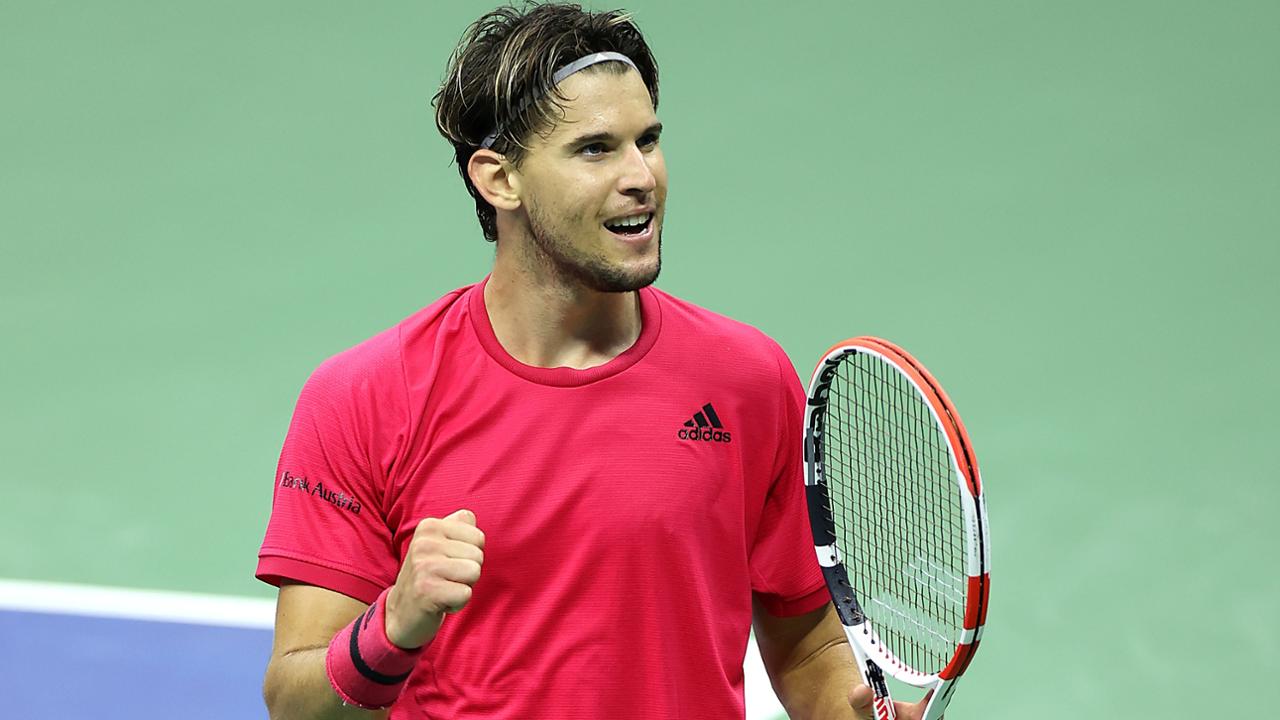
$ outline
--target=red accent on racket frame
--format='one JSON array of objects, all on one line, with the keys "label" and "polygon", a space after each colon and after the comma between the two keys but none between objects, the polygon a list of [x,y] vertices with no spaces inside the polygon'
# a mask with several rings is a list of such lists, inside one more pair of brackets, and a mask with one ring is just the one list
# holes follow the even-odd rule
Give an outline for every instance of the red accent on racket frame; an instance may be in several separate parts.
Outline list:
[{"label": "red accent on racket frame", "polygon": [[957,677],[965,671],[976,651],[979,641],[975,641],[971,643],[958,645],[956,652],[951,661],[937,676],[942,680],[951,680]]},{"label": "red accent on racket frame", "polygon": [[977,627],[981,627],[985,625],[989,605],[990,587],[990,579],[989,574],[984,574],[982,577],[981,609],[977,623]]},{"label": "red accent on racket frame", "polygon": [[889,351],[907,364],[915,373],[917,381],[924,380],[920,385],[930,391],[938,402],[933,404],[940,418],[944,417],[951,421],[944,423],[954,447],[962,448],[961,456],[967,466],[961,469],[966,471],[967,484],[973,496],[978,497],[981,493],[980,473],[972,444],[958,412],[939,382],[916,358],[899,346],[883,338],[871,337],[861,337],[854,340],[865,341],[866,345]]},{"label": "red accent on racket frame", "polygon": [[976,629],[985,623],[986,608],[988,603],[990,579],[986,573],[980,576],[971,576],[967,578],[966,606],[963,627],[967,629]]}]

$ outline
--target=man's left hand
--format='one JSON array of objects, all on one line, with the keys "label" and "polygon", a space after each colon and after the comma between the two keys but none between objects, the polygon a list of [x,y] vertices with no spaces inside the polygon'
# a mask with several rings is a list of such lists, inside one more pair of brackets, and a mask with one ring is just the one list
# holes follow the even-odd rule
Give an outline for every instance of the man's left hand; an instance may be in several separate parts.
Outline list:
[{"label": "man's left hand", "polygon": [[[859,683],[852,688],[849,694],[849,702],[858,720],[876,720],[875,711],[873,705],[874,693],[867,685]],[[931,690],[922,700],[914,704],[895,701],[894,707],[897,720],[920,720],[932,694]]]}]

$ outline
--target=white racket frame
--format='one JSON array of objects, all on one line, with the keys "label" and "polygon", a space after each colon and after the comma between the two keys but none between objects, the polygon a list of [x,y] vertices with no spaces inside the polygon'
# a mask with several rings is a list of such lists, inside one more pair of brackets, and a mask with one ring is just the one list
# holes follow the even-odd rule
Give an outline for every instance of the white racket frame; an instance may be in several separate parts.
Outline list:
[{"label": "white racket frame", "polygon": [[[810,381],[805,419],[805,489],[825,483],[824,470],[813,445],[815,415],[825,413],[827,404],[826,393],[832,379],[823,372],[837,367],[844,355],[856,352],[870,355],[887,364],[909,381],[918,396],[928,407],[935,425],[947,439],[949,458],[956,475],[965,522],[966,602],[966,624],[973,617],[975,627],[966,627],[957,641],[957,650],[948,666],[938,673],[922,673],[896,657],[884,644],[864,613],[859,623],[846,624],[843,612],[841,619],[864,682],[876,692],[874,704],[877,720],[893,720],[896,716],[888,689],[871,675],[868,659],[883,672],[904,683],[932,691],[922,720],[939,720],[948,705],[956,682],[967,666],[982,635],[989,584],[990,552],[985,503],[976,461],[971,462],[973,488],[969,483],[969,474],[961,468],[958,456],[966,451],[955,447],[957,441],[968,442],[958,416],[951,410],[956,432],[951,432],[938,415],[939,405],[944,408],[950,405],[940,387],[920,364],[904,351],[883,339],[867,337],[847,340],[832,347],[820,361]],[[827,569],[836,568],[848,578],[835,544],[817,545],[819,530],[815,528],[815,549],[819,565]],[[880,343],[905,357],[902,362],[875,346]],[[914,375],[921,376],[932,385],[927,393]],[[975,584],[982,589],[978,597],[970,597]],[[962,655],[966,655],[959,666],[949,673]],[[882,697],[876,685],[885,689]],[[830,587],[834,603],[836,591]]]}]

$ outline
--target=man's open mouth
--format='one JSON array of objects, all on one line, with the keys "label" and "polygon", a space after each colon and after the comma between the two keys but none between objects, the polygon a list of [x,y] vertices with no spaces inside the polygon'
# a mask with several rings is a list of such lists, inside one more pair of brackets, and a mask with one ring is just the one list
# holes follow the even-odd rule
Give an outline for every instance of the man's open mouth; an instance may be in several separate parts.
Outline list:
[{"label": "man's open mouth", "polygon": [[604,223],[605,227],[616,234],[623,235],[638,235],[644,233],[649,227],[652,221],[653,213],[644,213],[637,215],[631,216],[608,221]]}]

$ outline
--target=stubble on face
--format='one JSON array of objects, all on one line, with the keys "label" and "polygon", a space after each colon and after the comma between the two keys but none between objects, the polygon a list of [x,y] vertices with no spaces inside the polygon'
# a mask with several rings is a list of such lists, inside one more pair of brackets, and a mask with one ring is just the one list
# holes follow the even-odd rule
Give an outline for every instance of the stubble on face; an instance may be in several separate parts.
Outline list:
[{"label": "stubble on face", "polygon": [[[620,293],[636,291],[654,283],[660,274],[662,232],[660,228],[655,239],[657,245],[653,262],[639,267],[626,267],[612,262],[602,253],[592,253],[577,246],[572,240],[570,234],[540,212],[536,205],[528,204],[527,211],[530,233],[534,242],[529,251],[538,257],[530,258],[549,271],[563,285],[579,284],[596,292]],[[583,218],[566,218],[568,227],[581,227]]]}]

